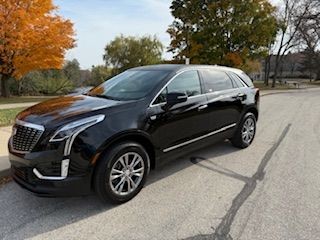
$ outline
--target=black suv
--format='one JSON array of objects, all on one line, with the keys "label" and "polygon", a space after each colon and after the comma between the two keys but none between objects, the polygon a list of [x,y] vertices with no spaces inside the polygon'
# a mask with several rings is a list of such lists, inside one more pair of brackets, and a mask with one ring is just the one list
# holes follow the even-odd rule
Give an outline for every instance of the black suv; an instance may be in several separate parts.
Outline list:
[{"label": "black suv", "polygon": [[130,69],[112,78],[83,95],[61,97],[43,102],[25,110],[17,116],[12,135],[9,141],[9,148],[13,179],[23,187],[41,196],[69,196],[89,194],[93,189],[102,199],[120,203],[130,200],[141,190],[146,181],[150,169],[153,169],[168,160],[219,140],[229,139],[234,146],[241,148],[249,147],[254,138],[258,116],[259,90],[254,87],[249,77],[242,70],[217,66],[177,65],[155,65]]}]

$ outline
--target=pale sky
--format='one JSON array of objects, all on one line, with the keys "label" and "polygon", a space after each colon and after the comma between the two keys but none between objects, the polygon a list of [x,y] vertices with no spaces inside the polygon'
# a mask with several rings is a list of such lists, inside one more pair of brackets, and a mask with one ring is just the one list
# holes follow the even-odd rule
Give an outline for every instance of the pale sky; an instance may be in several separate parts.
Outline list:
[{"label": "pale sky", "polygon": [[[60,9],[59,11],[62,16],[69,19],[73,22],[76,31],[77,47],[67,52],[67,59],[77,58],[82,68],[89,68],[93,65],[103,64],[102,56],[104,52],[104,48],[107,43],[122,33],[126,36],[132,35],[133,36],[156,35],[167,48],[170,42],[170,38],[166,31],[168,27],[173,21],[170,11],[171,0],[80,0],[54,0],[54,2]],[[164,56],[166,58],[172,58],[167,52]]]},{"label": "pale sky", "polygon": [[[104,64],[102,57],[105,45],[117,36],[121,34],[128,36],[156,35],[167,48],[170,42],[170,38],[166,31],[168,27],[173,21],[170,11],[171,0],[54,0],[54,2],[60,9],[59,11],[62,16],[71,20],[75,25],[77,43],[77,47],[67,52],[67,59],[71,59],[76,58],[80,63],[81,67],[85,69],[89,68],[93,65]],[[165,53],[163,58],[170,59],[173,56],[169,53]],[[277,4],[282,0],[270,0],[273,4]]]}]

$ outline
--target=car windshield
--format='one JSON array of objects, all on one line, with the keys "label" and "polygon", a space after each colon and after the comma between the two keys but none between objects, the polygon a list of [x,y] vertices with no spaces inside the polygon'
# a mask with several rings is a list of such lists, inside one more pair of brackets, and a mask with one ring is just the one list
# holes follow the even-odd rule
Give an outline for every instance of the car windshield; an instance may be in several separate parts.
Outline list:
[{"label": "car windshield", "polygon": [[137,100],[142,98],[149,94],[169,73],[168,71],[150,70],[128,70],[110,79],[98,86],[91,90],[87,95],[93,96],[116,100]]}]

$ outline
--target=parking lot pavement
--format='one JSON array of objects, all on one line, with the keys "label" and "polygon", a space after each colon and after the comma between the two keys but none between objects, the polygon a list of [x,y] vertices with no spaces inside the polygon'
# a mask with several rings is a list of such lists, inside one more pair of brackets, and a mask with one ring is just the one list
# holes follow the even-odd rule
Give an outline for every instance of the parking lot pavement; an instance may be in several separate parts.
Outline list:
[{"label": "parking lot pavement", "polygon": [[0,188],[0,239],[167,239],[253,239],[258,240],[281,239],[317,239],[320,235],[320,161],[320,132],[319,128],[320,116],[320,90],[315,91],[304,91],[266,96],[261,99],[261,111],[256,138],[252,146],[244,150],[235,149],[226,141],[196,152],[176,160],[158,170],[152,172],[147,184],[138,196],[131,201],[122,205],[102,204],[94,195],[80,198],[68,198],[48,199],[35,197],[22,189],[12,182]]}]

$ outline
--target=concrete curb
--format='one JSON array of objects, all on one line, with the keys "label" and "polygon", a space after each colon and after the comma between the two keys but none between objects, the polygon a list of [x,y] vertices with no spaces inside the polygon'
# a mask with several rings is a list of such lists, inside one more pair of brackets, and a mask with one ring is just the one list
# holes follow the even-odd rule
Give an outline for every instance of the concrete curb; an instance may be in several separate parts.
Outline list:
[{"label": "concrete curb", "polygon": [[262,96],[260,97],[265,96],[278,94],[289,93],[294,93],[299,92],[307,89],[297,89],[295,90],[276,90],[274,91],[270,90],[266,90],[264,91],[262,90],[260,95]]},{"label": "concrete curb", "polygon": [[261,89],[260,94],[261,98],[263,96],[273,95],[275,94],[292,93],[297,93],[307,91],[318,91],[320,88],[320,87],[313,87],[311,88],[302,88],[296,89],[280,90],[262,90]]}]

